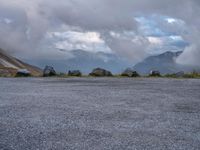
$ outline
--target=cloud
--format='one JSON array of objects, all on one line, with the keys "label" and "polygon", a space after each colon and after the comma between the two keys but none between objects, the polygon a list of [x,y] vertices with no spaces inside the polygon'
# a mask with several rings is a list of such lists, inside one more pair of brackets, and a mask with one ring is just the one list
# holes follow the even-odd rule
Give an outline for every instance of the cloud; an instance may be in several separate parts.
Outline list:
[{"label": "cloud", "polygon": [[132,63],[136,63],[142,60],[146,57],[147,57],[147,52],[150,45],[150,44],[149,40],[145,37],[143,36],[137,35],[133,32],[115,32],[111,31],[110,33],[105,32],[107,33],[102,34],[102,37],[105,41],[109,48],[116,52],[119,56],[125,57],[129,59]]},{"label": "cloud", "polygon": [[160,38],[156,37],[148,37],[149,42],[154,45],[162,45],[163,43],[163,42]]},{"label": "cloud", "polygon": [[193,26],[193,27],[190,28],[190,34],[184,37],[187,41],[191,43],[191,44],[186,47],[182,55],[176,60],[177,62],[178,63],[183,65],[194,66],[200,67],[200,44],[199,39],[198,41],[200,35],[200,31],[199,28],[197,28]]},{"label": "cloud", "polygon": [[196,46],[198,45],[192,45],[188,47],[187,47],[181,56],[177,58],[176,62],[179,64],[184,65],[191,66],[195,66],[200,67],[199,60],[200,56],[199,58],[200,54],[199,47],[200,45]]},{"label": "cloud", "polygon": [[[170,36],[175,36],[183,38],[183,41],[191,45],[190,46],[186,45],[183,48],[187,47],[178,60],[179,63],[184,60],[180,58],[189,57],[187,64],[198,64],[200,56],[199,53],[199,41],[195,38],[200,36],[199,31],[200,17],[200,2],[197,0],[167,0],[163,1],[157,0],[143,0],[137,1],[123,0],[89,0],[85,1],[79,0],[59,0],[59,2],[52,0],[33,0],[35,1],[19,0],[12,1],[4,0],[0,0],[0,46],[12,53],[26,57],[32,57],[35,53],[43,55],[50,53],[54,54],[59,51],[53,48],[81,48],[88,49],[91,51],[98,51],[102,48],[110,49],[117,54],[122,55],[136,62],[151,54],[152,48],[162,51],[160,46],[168,40],[163,40],[164,36],[169,40],[167,44],[174,46],[173,43],[169,41]],[[59,34],[53,39],[46,39],[46,34],[53,32]],[[49,45],[55,45],[49,51],[44,49],[49,47]],[[65,26],[65,30],[59,31],[61,26]],[[56,41],[60,38],[62,38],[61,42]],[[56,42],[56,45],[47,42]],[[172,39],[176,43],[177,39]]]},{"label": "cloud", "polygon": [[69,31],[65,32],[54,32],[46,34],[49,36],[46,38],[52,38],[57,39],[57,41],[53,43],[55,47],[55,48],[59,49],[68,50],[68,51],[80,49],[87,51],[94,52],[101,52],[110,53],[112,52],[109,48],[105,46],[105,44],[104,40],[102,40],[99,33],[97,32],[82,32],[72,31]]}]

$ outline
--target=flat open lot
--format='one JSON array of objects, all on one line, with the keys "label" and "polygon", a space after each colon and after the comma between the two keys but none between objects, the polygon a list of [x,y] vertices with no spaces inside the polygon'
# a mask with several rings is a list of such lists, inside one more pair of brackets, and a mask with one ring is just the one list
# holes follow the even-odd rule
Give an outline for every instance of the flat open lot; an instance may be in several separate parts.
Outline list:
[{"label": "flat open lot", "polygon": [[164,79],[145,79],[141,78],[137,79],[119,78],[70,78],[66,79],[56,78],[0,78],[0,150],[60,150],[64,149],[69,150],[130,150],[134,149],[151,150],[157,149],[158,150],[200,150],[200,80]]}]

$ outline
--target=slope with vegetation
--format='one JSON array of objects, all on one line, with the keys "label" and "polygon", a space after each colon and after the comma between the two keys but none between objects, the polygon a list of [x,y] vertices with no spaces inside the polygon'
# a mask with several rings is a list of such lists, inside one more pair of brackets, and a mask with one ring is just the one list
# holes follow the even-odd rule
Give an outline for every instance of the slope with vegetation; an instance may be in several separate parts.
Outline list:
[{"label": "slope with vegetation", "polygon": [[18,59],[11,56],[4,51],[5,50],[0,49],[0,76],[15,76],[15,74],[16,74],[18,70],[23,69],[28,69],[26,70],[30,71],[31,75],[36,76],[40,76],[42,73],[41,69],[40,69],[37,67],[30,65],[19,60]]}]

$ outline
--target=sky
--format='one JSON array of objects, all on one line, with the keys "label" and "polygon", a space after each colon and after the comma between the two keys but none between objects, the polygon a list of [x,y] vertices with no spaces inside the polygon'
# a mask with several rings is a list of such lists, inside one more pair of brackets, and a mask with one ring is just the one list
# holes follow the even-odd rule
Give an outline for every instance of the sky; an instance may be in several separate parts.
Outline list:
[{"label": "sky", "polygon": [[75,0],[61,0],[57,1],[53,0],[0,0],[0,47],[4,49],[11,54],[18,57],[35,60],[39,59],[58,60],[68,59],[73,57],[71,52],[78,49],[81,49],[87,52],[97,53],[100,52],[117,55],[128,60],[133,64],[137,63],[149,56],[159,54],[168,51],[184,51],[175,61],[179,64],[191,66],[200,66],[200,43],[199,39],[200,35],[200,0],[167,0],[163,1],[159,0]]}]

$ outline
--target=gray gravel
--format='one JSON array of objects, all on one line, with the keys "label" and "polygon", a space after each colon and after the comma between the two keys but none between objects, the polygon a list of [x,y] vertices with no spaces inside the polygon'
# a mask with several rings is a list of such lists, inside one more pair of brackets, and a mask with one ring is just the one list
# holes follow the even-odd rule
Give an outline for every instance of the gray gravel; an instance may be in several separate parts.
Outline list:
[{"label": "gray gravel", "polygon": [[112,150],[155,150],[200,150],[200,80],[164,79],[144,79],[140,78],[136,79],[120,78],[71,78],[67,79],[53,78],[0,78],[0,150],[58,150]]}]

